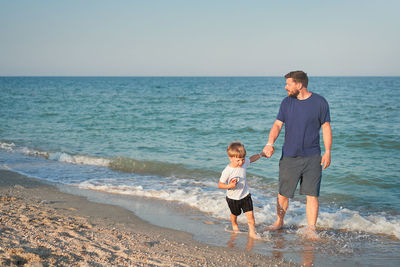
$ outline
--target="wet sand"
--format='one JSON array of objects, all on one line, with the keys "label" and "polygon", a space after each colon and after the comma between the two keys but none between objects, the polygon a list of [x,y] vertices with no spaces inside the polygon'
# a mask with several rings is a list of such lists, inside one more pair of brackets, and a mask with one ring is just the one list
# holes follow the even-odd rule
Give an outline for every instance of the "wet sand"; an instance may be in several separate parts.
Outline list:
[{"label": "wet sand", "polygon": [[152,225],[142,220],[126,209],[116,206],[90,202],[86,198],[61,192],[55,187],[10,171],[0,170],[0,266],[7,266],[294,266],[294,263],[287,263],[282,260],[246,251],[241,249],[211,246],[193,240],[190,234]]}]

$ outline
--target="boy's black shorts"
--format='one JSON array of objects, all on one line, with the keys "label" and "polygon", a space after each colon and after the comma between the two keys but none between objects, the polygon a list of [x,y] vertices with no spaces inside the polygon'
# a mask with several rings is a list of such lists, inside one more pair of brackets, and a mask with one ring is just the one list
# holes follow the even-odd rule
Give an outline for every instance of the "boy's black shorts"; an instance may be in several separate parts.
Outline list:
[{"label": "boy's black shorts", "polygon": [[233,215],[238,216],[242,213],[242,209],[244,214],[245,213],[249,211],[253,211],[253,204],[250,192],[245,198],[238,200],[234,200],[227,197],[226,196],[226,200],[228,204],[230,210]]}]

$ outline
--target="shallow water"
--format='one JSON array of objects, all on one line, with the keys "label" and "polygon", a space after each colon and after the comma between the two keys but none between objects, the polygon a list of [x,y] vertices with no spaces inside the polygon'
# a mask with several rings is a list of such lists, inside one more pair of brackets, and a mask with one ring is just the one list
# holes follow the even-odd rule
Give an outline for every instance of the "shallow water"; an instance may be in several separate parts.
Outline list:
[{"label": "shallow water", "polygon": [[234,247],[266,255],[307,266],[353,266],[397,266],[400,260],[398,252],[400,248],[400,243],[398,239],[382,235],[372,235],[365,232],[344,231],[318,228],[319,241],[309,241],[304,235],[304,228],[293,225],[285,227],[281,230],[274,232],[265,231],[265,225],[257,225],[256,229],[260,236],[261,240],[253,240],[248,238],[246,224],[240,224],[241,234],[231,232],[230,222],[217,220],[208,214],[203,213],[186,205],[150,198],[133,197],[128,195],[112,194],[96,191],[79,189],[71,186],[57,185],[61,191],[87,197],[89,200],[102,203],[107,203],[121,206],[130,210],[143,219],[155,225],[184,231],[192,234],[195,240],[209,244],[228,247]]}]

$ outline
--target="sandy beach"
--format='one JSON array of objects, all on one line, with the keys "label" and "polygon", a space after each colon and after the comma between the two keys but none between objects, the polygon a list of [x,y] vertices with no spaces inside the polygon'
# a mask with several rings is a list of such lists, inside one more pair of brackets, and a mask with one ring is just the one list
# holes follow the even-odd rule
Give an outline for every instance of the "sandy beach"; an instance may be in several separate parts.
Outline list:
[{"label": "sandy beach", "polygon": [[219,247],[210,246],[193,240],[189,234],[152,225],[142,220],[129,211],[119,207],[91,202],[82,197],[60,192],[57,188],[37,180],[10,171],[0,170],[0,242],[0,266],[7,266],[294,266],[294,264],[284,262],[280,259],[276,259],[235,248]]}]

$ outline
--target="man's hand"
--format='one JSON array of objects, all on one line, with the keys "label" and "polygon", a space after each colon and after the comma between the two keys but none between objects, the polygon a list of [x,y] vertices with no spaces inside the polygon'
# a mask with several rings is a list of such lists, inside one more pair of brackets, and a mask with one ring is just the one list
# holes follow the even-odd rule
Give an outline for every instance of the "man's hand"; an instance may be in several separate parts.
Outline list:
[{"label": "man's hand", "polygon": [[272,145],[266,145],[263,150],[264,155],[268,158],[270,158],[272,156],[275,151],[274,146]]},{"label": "man's hand", "polygon": [[326,151],[328,152],[325,152],[321,159],[321,167],[322,165],[324,170],[325,169],[329,167],[331,162],[331,155],[330,151]]},{"label": "man's hand", "polygon": [[274,154],[275,150],[273,145],[275,141],[279,135],[281,130],[284,123],[283,122],[279,120],[275,120],[275,121],[270,131],[267,145],[264,147],[263,152],[266,157],[269,158]]}]

